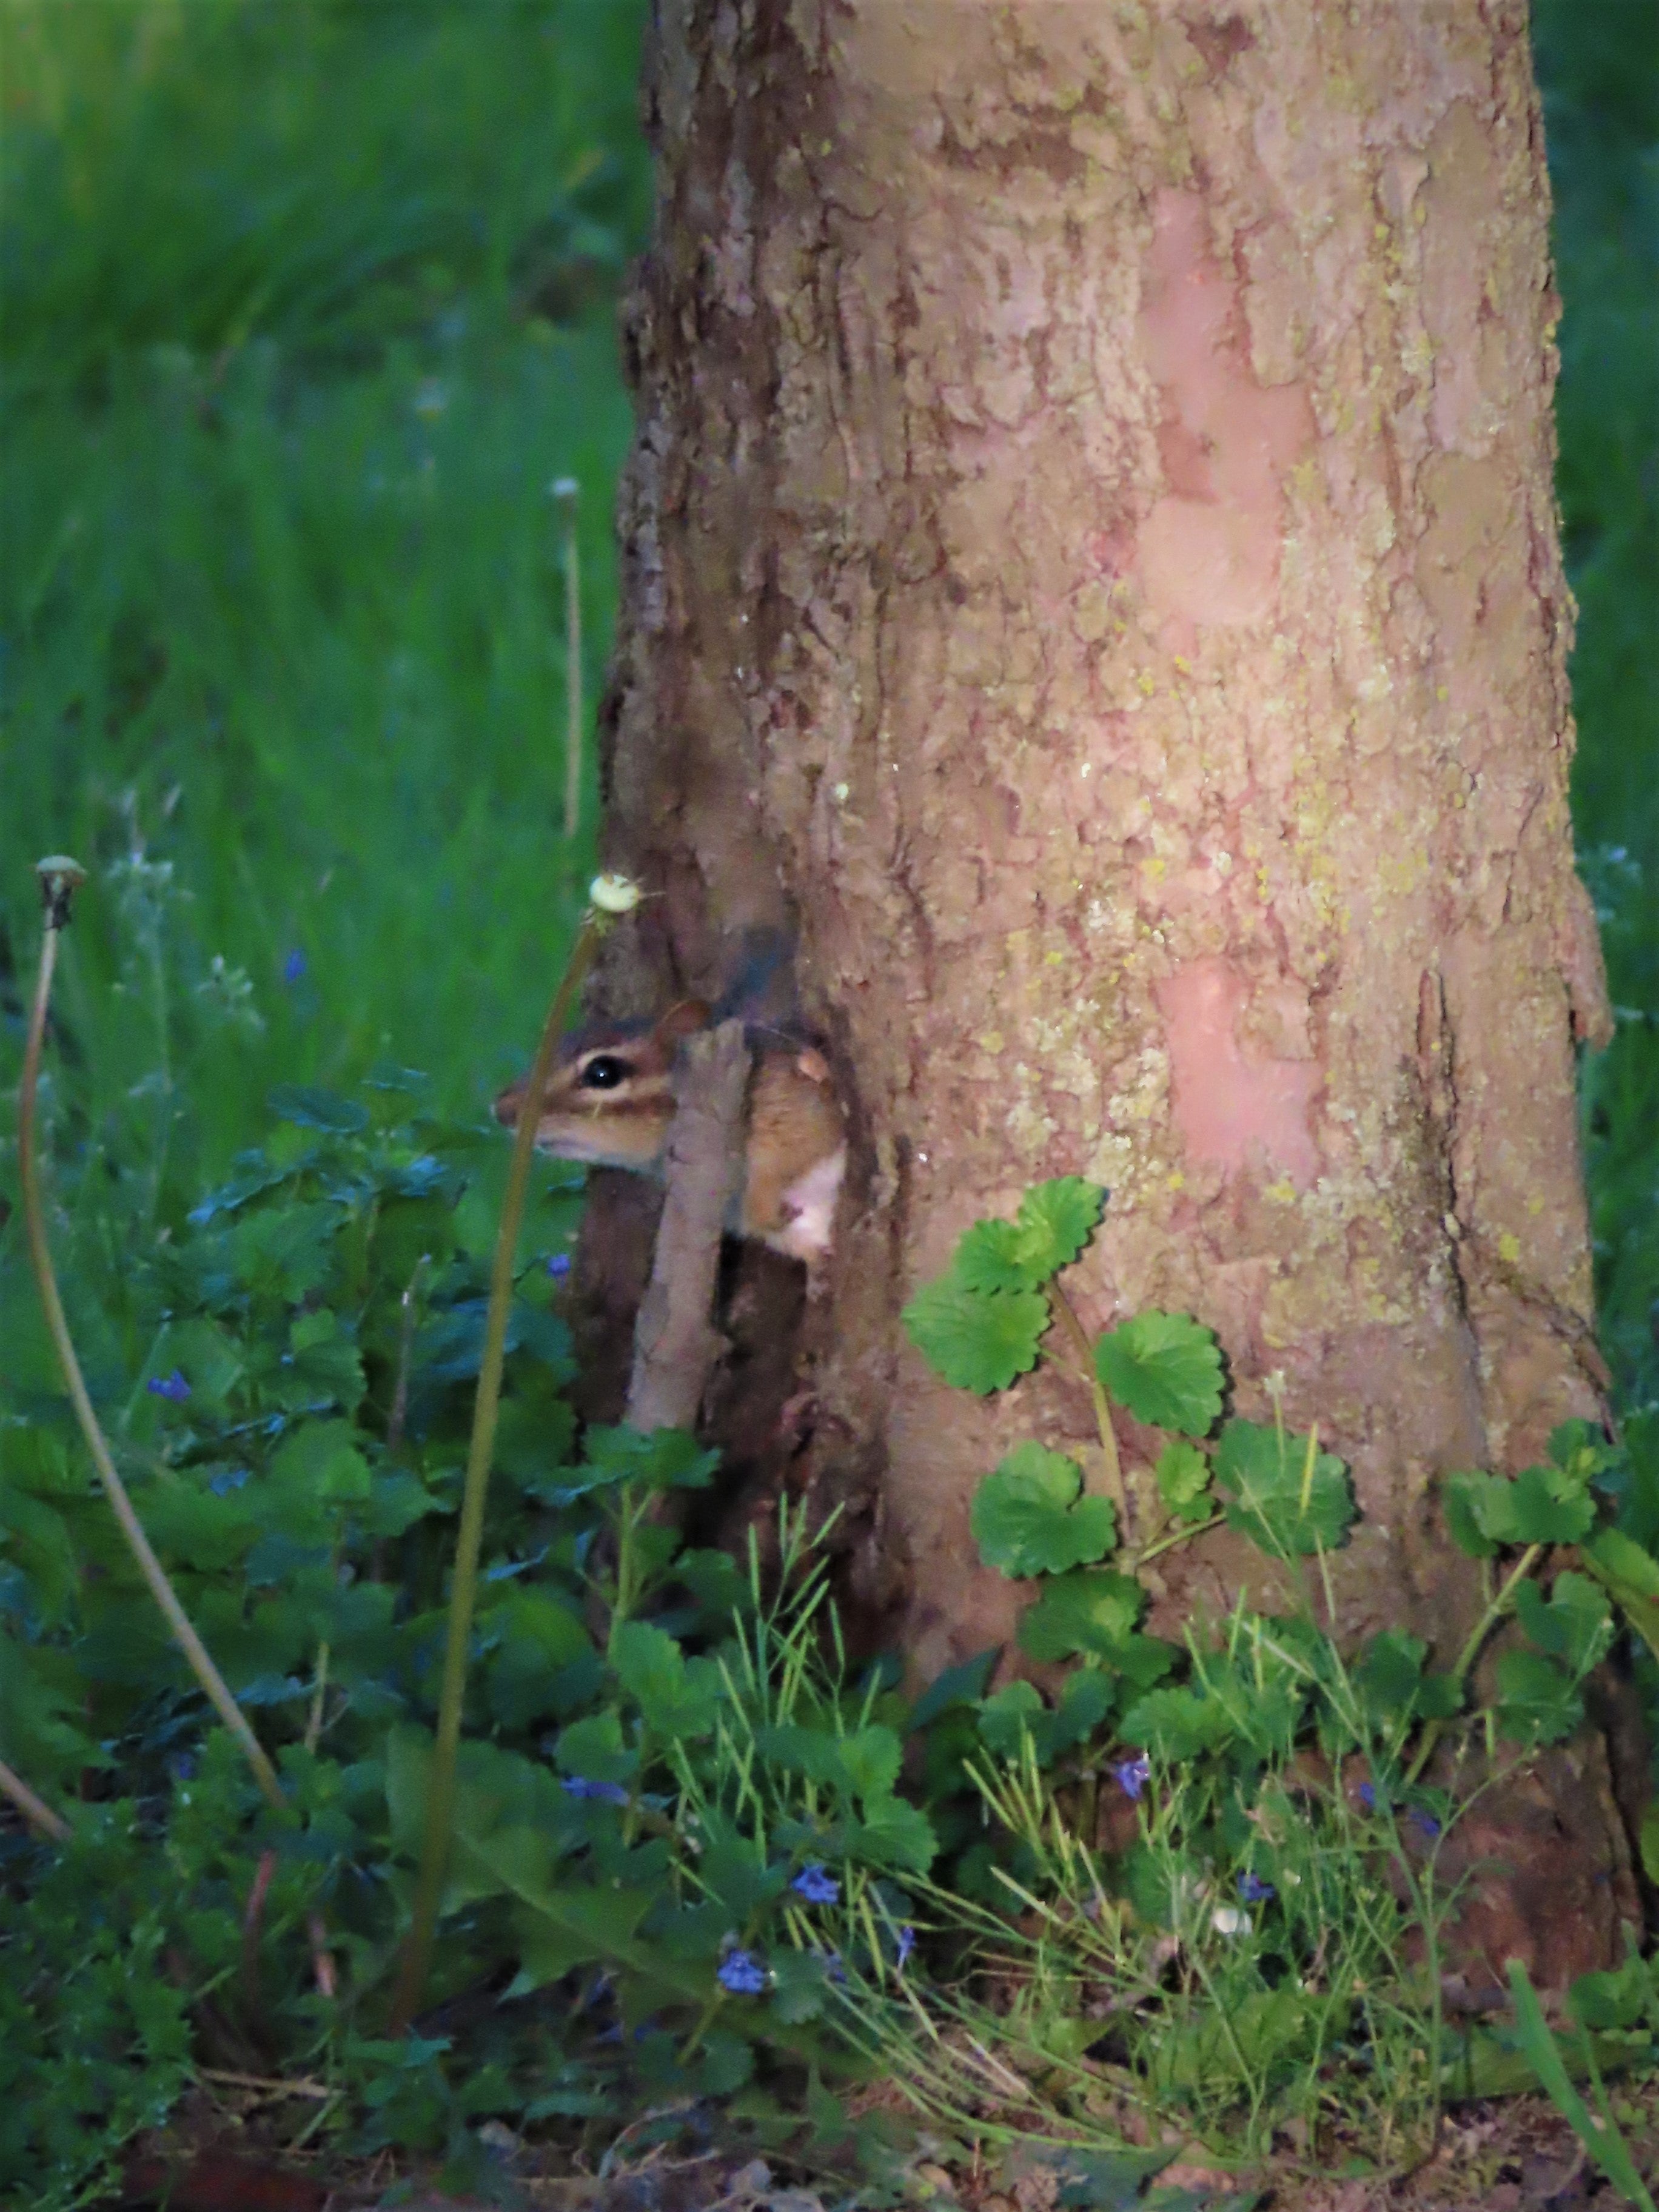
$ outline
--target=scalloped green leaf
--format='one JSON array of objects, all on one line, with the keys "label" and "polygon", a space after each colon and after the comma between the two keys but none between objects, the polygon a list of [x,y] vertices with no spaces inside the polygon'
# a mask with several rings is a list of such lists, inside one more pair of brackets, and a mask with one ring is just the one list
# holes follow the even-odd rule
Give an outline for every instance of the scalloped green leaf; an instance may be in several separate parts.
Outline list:
[{"label": "scalloped green leaf", "polygon": [[1129,1708],[1120,1724],[1119,1732],[1124,1742],[1145,1748],[1161,1761],[1184,1763],[1228,1741],[1237,1732],[1234,1719],[1222,1702],[1185,1686],[1149,1691]]},{"label": "scalloped green leaf", "polygon": [[611,1638],[607,1660],[621,1685],[636,1699],[646,1725],[661,1735],[683,1740],[702,1736],[713,1729],[722,1696],[718,1663],[702,1656],[688,1660],[674,1639],[653,1624],[629,1620],[617,1625]]},{"label": "scalloped green leaf", "polygon": [[976,1291],[950,1273],[921,1287],[901,1316],[912,1341],[945,1382],[984,1395],[1002,1389],[1036,1365],[1040,1341],[1050,1322],[1047,1297],[1034,1290]]},{"label": "scalloped green leaf", "polygon": [[1133,1632],[1146,1605],[1146,1591],[1135,1579],[1109,1571],[1081,1569],[1054,1577],[1046,1584],[1039,1598],[1022,1614],[1018,1631],[1018,1646],[1030,1656],[1042,1662],[1059,1662],[1080,1653],[1109,1659]]},{"label": "scalloped green leaf", "polygon": [[269,1109],[276,1117],[295,1125],[336,1134],[359,1135],[369,1127],[369,1114],[361,1104],[318,1087],[280,1084],[270,1092],[267,1102]]},{"label": "scalloped green leaf", "polygon": [[1095,1355],[1097,1375],[1112,1397],[1139,1422],[1194,1437],[1206,1435],[1220,1413],[1222,1399],[1221,1355],[1214,1334],[1188,1316],[1150,1310],[1131,1318],[1098,1340]]},{"label": "scalloped green leaf", "polygon": [[1154,1480],[1164,1504],[1176,1519],[1192,1524],[1208,1516],[1213,1507],[1210,1492],[1212,1471],[1209,1458],[1189,1443],[1176,1440],[1166,1446],[1154,1469]]},{"label": "scalloped green leaf", "polygon": [[1229,1523],[1275,1558],[1340,1546],[1356,1512],[1345,1464],[1334,1455],[1319,1451],[1309,1466],[1309,1437],[1293,1433],[1280,1434],[1275,1427],[1233,1419],[1224,1426],[1213,1463],[1215,1485],[1228,1500],[1224,1508]]},{"label": "scalloped green leaf", "polygon": [[975,1224],[959,1242],[952,1273],[966,1286],[986,1292],[1037,1289],[1080,1254],[1098,1223],[1107,1194],[1103,1188],[1078,1176],[1055,1178],[1029,1188],[1023,1195],[1017,1221],[987,1220]]},{"label": "scalloped green leaf", "polygon": [[1496,1674],[1498,1698],[1495,1717],[1499,1733],[1507,1740],[1524,1746],[1563,1741],[1576,1730],[1583,1719],[1583,1702],[1558,1662],[1539,1651],[1522,1648],[1506,1651],[1498,1659]]},{"label": "scalloped green leaf", "polygon": [[1556,1468],[1532,1467],[1510,1479],[1488,1473],[1465,1473],[1446,1477],[1442,1485],[1443,1502],[1454,1541],[1470,1557],[1490,1557],[1501,1547],[1522,1545],[1573,1543],[1588,1534],[1595,1519],[1595,1502],[1575,1478]]},{"label": "scalloped green leaf", "polygon": [[1440,1486],[1440,1499],[1449,1533],[1459,1550],[1472,1559],[1493,1558],[1499,1548],[1499,1542],[1486,1534],[1486,1507],[1484,1496],[1487,1486],[1498,1483],[1499,1479],[1480,1471],[1461,1471],[1443,1475]]},{"label": "scalloped green leaf", "polygon": [[1060,1573],[1099,1560],[1116,1546],[1115,1515],[1109,1499],[1082,1494],[1083,1474],[1076,1461],[1028,1440],[1017,1446],[977,1487],[970,1511],[970,1525],[983,1563],[1012,1577]]},{"label": "scalloped green leaf", "polygon": [[1516,1590],[1516,1614],[1526,1634],[1540,1650],[1561,1659],[1574,1674],[1584,1674],[1601,1658],[1612,1638],[1613,1624],[1607,1595],[1590,1577],[1565,1570],[1556,1576],[1547,1600],[1536,1581],[1528,1577]]}]

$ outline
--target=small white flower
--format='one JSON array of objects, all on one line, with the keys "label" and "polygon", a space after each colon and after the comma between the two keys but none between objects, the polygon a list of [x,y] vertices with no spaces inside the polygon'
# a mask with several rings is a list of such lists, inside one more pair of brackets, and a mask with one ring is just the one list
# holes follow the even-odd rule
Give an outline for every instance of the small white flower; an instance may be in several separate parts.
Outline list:
[{"label": "small white flower", "polygon": [[601,913],[614,915],[626,915],[640,903],[642,895],[640,887],[629,878],[617,874],[601,874],[592,880],[588,893],[590,903]]},{"label": "small white flower", "polygon": [[1252,1924],[1249,1913],[1237,1907],[1224,1905],[1214,1908],[1211,1917],[1211,1924],[1215,1932],[1228,1937],[1235,1937],[1249,1932]]}]

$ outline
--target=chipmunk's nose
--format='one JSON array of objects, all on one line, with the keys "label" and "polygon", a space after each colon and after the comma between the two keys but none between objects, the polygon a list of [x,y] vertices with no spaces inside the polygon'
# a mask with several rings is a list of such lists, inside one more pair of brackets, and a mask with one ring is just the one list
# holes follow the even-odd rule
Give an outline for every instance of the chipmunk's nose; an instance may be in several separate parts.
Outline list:
[{"label": "chipmunk's nose", "polygon": [[494,1099],[492,1109],[495,1118],[505,1127],[514,1127],[517,1125],[525,1088],[521,1082],[507,1087]]}]

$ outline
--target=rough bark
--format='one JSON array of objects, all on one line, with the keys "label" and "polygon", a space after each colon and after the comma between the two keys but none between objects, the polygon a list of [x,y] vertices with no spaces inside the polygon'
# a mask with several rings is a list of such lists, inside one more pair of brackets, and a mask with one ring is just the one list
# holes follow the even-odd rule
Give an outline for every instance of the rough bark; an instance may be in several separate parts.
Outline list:
[{"label": "rough bark", "polygon": [[[1220,1334],[1241,1413],[1265,1416],[1267,1376],[1350,1462],[1364,1516],[1337,1585],[1343,1633],[1410,1623],[1444,1650],[1472,1618],[1474,1583],[1436,1525],[1434,1483],[1448,1468],[1525,1465],[1562,1418],[1602,1410],[1576,1132],[1573,1043],[1607,1025],[1594,922],[1573,871],[1567,807],[1569,623],[1552,487],[1553,329],[1545,163],[1522,9],[1512,0],[1273,0],[1148,8],[1134,0],[659,0],[646,99],[661,176],[656,233],[628,310],[641,426],[621,504],[627,582],[607,763],[611,850],[661,895],[607,989],[635,1005],[714,983],[735,932],[793,921],[803,1003],[836,1039],[860,1139],[817,1385],[822,1478],[875,1490],[871,1585],[902,1569],[910,1650],[925,1674],[1009,1627],[1018,1593],[972,1565],[968,1497],[1016,1434],[1085,1437],[1089,1407],[1062,1380],[1033,1381],[989,1406],[943,1386],[902,1340],[896,1312],[967,1224],[1047,1175],[1091,1175],[1113,1194],[1075,1296],[1091,1327],[1151,1305],[1194,1311]],[[1592,1951],[1631,1899],[1601,1752],[1592,1740],[1555,1755],[1544,1795],[1589,1802]],[[1170,1574],[1152,1626],[1224,1605],[1261,1563],[1220,1536]]]}]

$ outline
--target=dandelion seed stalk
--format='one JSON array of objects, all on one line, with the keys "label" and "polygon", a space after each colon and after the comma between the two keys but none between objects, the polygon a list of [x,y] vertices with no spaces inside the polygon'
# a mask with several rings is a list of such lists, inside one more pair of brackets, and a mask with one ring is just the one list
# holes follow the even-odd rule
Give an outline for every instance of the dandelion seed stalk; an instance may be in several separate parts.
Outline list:
[{"label": "dandelion seed stalk", "polygon": [[[514,1265],[535,1140],[556,1048],[611,914],[628,910],[638,896],[617,879],[599,878],[591,890],[589,903],[548,1014],[521,1103],[495,1245],[484,1336],[456,1547],[436,1733],[427,1793],[427,1819],[416,1887],[411,1928],[404,1953],[389,2021],[394,2036],[404,2033],[417,2008],[428,1977],[451,1842],[463,1705],[485,1506],[499,1407],[507,1328],[514,1288]],[[625,906],[619,902],[623,889],[633,894]]]}]

